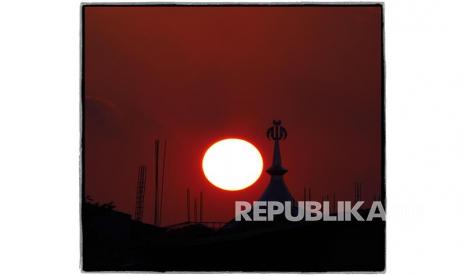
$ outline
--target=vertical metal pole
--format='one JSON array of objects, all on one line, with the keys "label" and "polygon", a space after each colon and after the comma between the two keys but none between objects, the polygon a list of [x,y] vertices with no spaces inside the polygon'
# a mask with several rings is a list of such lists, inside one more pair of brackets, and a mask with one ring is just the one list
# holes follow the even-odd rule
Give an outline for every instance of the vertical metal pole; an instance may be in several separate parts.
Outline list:
[{"label": "vertical metal pole", "polygon": [[154,162],[154,177],[155,195],[154,218],[154,224],[157,225],[158,225],[158,178],[158,173],[159,149],[159,141],[158,138],[155,142]]},{"label": "vertical metal pole", "polygon": [[200,222],[204,221],[203,220],[203,194],[204,193],[200,192],[200,214],[199,219],[200,217]]},{"label": "vertical metal pole", "polygon": [[145,183],[146,181],[146,167],[144,166],[140,166],[138,172],[138,179],[136,189],[136,201],[135,220],[138,221],[142,221],[143,217],[144,205]]},{"label": "vertical metal pole", "polygon": [[136,188],[136,201],[135,216],[134,216],[136,221],[139,221],[140,219],[140,191],[141,173],[141,167],[139,167],[138,172],[138,178]]},{"label": "vertical metal pole", "polygon": [[163,223],[162,222],[163,200],[164,194],[163,196],[164,190],[164,185],[165,173],[166,155],[166,151],[167,141],[165,138],[164,142],[162,159],[162,164],[161,183],[160,201],[159,212],[159,224]]},{"label": "vertical metal pole", "polygon": [[190,192],[188,188],[187,191],[187,222],[190,222],[191,221],[190,212]]},{"label": "vertical metal pole", "polygon": [[194,222],[198,222],[197,206],[197,198],[194,198]]},{"label": "vertical metal pole", "polygon": [[354,184],[355,192],[355,201],[354,199],[355,203],[358,201],[358,183],[356,183]]}]

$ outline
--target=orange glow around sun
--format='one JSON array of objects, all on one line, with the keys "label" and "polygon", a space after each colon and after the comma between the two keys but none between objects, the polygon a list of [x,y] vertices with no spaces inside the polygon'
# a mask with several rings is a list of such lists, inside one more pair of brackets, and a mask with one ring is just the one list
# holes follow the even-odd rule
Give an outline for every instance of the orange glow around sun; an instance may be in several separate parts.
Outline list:
[{"label": "orange glow around sun", "polygon": [[210,183],[223,190],[234,191],[245,189],[255,183],[261,175],[263,168],[263,160],[261,154],[255,146],[245,140],[239,139],[225,139],[217,142],[210,146],[203,157],[202,166],[204,174]]}]

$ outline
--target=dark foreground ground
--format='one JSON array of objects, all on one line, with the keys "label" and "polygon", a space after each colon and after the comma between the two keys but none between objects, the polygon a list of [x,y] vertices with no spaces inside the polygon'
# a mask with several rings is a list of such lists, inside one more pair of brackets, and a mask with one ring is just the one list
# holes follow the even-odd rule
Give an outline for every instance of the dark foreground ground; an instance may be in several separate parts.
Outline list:
[{"label": "dark foreground ground", "polygon": [[385,267],[385,221],[361,222],[319,222],[276,224],[264,222],[260,224],[249,224],[225,230],[215,231],[202,225],[191,225],[181,229],[169,230],[135,222],[128,215],[88,204],[84,204],[82,211],[83,217],[83,271],[283,271],[306,272],[341,271],[383,271]]}]

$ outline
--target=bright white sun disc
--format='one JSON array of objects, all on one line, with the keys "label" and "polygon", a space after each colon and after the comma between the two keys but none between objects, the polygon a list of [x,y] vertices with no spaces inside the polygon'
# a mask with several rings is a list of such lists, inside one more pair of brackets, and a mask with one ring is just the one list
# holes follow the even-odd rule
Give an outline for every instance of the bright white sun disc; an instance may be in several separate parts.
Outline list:
[{"label": "bright white sun disc", "polygon": [[203,158],[202,165],[203,171],[208,181],[217,187],[226,190],[233,191],[245,189],[255,183],[261,175],[263,168],[263,160],[261,154],[253,144],[241,139],[225,139],[217,142],[208,148]]}]

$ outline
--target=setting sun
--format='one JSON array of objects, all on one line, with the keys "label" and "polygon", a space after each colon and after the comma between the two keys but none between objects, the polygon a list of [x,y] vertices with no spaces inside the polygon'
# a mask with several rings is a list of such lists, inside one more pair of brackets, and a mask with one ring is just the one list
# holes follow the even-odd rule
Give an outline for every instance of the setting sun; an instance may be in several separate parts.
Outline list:
[{"label": "setting sun", "polygon": [[253,144],[241,139],[225,139],[217,142],[208,148],[203,158],[202,165],[203,171],[208,181],[217,187],[225,190],[234,191],[245,189],[255,183],[261,175],[263,168],[263,162],[261,154]]}]

